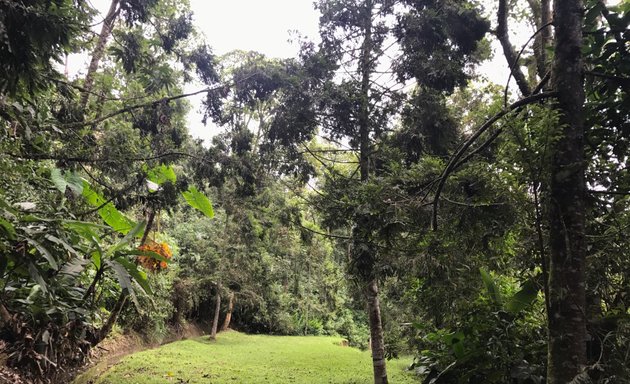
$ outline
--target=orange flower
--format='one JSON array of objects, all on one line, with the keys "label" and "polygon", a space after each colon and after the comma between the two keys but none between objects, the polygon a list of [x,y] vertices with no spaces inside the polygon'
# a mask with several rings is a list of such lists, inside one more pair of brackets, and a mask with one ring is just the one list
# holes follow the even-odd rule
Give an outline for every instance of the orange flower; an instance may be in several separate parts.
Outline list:
[{"label": "orange flower", "polygon": [[[173,255],[171,250],[168,244],[164,242],[160,243],[155,242],[151,241],[137,248],[140,250],[153,252],[161,255],[164,259],[169,260],[171,259]],[[168,263],[165,261],[160,261],[153,258],[149,256],[137,256],[137,262],[150,271],[155,272],[166,269],[168,267]]]}]

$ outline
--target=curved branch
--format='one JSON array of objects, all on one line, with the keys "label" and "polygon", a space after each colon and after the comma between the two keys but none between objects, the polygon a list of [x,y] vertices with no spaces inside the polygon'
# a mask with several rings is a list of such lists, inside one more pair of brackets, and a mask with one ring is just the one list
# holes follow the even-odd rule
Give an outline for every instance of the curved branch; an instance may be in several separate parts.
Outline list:
[{"label": "curved branch", "polygon": [[462,164],[459,160],[475,141],[496,122],[505,115],[513,111],[532,103],[545,99],[557,96],[558,92],[546,92],[527,97],[517,101],[493,116],[484,123],[479,128],[467,141],[462,144],[458,150],[450,159],[446,167],[441,176],[438,184],[433,202],[433,210],[431,224],[433,231],[437,230],[437,218],[439,198],[448,177],[455,169],[458,166]]}]

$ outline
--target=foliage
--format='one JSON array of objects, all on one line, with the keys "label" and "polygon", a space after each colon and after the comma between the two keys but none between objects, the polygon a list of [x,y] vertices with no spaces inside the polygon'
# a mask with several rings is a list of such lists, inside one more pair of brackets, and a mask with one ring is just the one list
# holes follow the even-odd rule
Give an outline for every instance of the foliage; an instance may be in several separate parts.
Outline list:
[{"label": "foliage", "polygon": [[[424,383],[474,383],[478,382],[497,383],[513,382],[518,383],[544,383],[545,372],[544,359],[546,346],[544,332],[540,326],[542,301],[536,295],[530,296],[527,281],[522,289],[517,291],[510,280],[504,278],[499,281],[482,269],[481,276],[486,291],[481,294],[463,310],[460,318],[450,327],[435,328],[424,323],[413,323],[417,333],[419,354],[414,363],[415,370],[424,377]],[[502,298],[507,290],[511,290],[510,297],[504,305]],[[522,305],[524,296],[530,304],[526,306]],[[530,305],[535,300],[535,305]]]}]

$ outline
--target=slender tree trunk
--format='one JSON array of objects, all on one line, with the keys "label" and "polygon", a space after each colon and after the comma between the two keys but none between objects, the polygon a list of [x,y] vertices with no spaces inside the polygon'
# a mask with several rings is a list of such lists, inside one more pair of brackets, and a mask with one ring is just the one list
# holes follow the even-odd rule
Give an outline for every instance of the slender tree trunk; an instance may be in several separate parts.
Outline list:
[{"label": "slender tree trunk", "polygon": [[227,331],[229,328],[231,320],[233,310],[234,306],[234,292],[230,291],[228,297],[228,305],[226,315],[223,324],[221,328],[222,331]]},{"label": "slender tree trunk", "polygon": [[[547,26],[552,20],[550,0],[541,0],[541,24],[539,28],[546,26],[542,31],[540,35],[540,47],[541,67],[545,69],[547,68],[549,60],[547,54],[547,48],[549,47],[552,36],[551,31],[551,26]],[[539,75],[542,79],[545,75],[544,71],[540,69]]]},{"label": "slender tree trunk", "polygon": [[221,283],[217,284],[217,291],[215,297],[215,302],[216,302],[213,321],[212,326],[211,333],[211,337],[212,339],[216,339],[220,311],[221,299],[220,293],[221,289]]},{"label": "slender tree trunk", "polygon": [[378,287],[376,279],[374,279],[367,284],[366,294],[368,306],[368,314],[370,326],[370,339],[373,363],[374,379],[374,384],[388,384],[388,378],[386,368],[386,364],[384,342],[384,337],[381,318],[380,304],[378,296]]},{"label": "slender tree trunk", "polygon": [[548,26],[551,20],[551,13],[550,0],[528,0],[535,22],[536,28],[540,29],[544,27],[540,33],[536,35],[534,43],[534,54],[536,62],[536,67],[537,73],[540,79],[544,78],[549,70],[548,65],[549,64],[547,52],[551,39],[551,26]]},{"label": "slender tree trunk", "polygon": [[80,103],[81,109],[85,110],[93,87],[94,77],[104,53],[107,42],[111,34],[112,29],[120,11],[118,7],[120,0],[112,0],[109,10],[103,21],[103,23],[96,46],[92,54],[92,56],[84,82],[83,88],[85,89],[81,96]]},{"label": "slender tree trunk", "polygon": [[583,107],[584,100],[582,59],[581,54],[583,5],[581,0],[556,0],[554,4],[555,52],[552,76],[552,86],[559,93],[557,108],[560,114],[558,138],[554,144],[550,171],[549,214],[550,247],[549,293],[550,309],[549,317],[548,384],[567,384],[583,371],[586,364],[585,278],[584,274],[585,264],[585,159],[583,143],[584,128]]},{"label": "slender tree trunk", "polygon": [[[380,305],[378,298],[378,285],[374,273],[375,251],[370,243],[369,236],[370,229],[365,227],[370,222],[358,215],[353,233],[354,241],[358,246],[354,251],[355,262],[361,265],[360,274],[366,284],[366,296],[370,329],[374,379],[374,384],[388,384],[388,379],[386,369],[386,363],[384,355],[384,338],[381,319]],[[374,62],[372,58],[374,45],[372,37],[373,32],[372,17],[374,5],[372,0],[366,0],[364,9],[365,15],[364,38],[359,66],[359,71],[361,75],[361,81],[360,106],[358,120],[359,129],[360,171],[360,178],[362,183],[367,183],[370,177],[369,161],[370,157],[370,108],[369,104],[370,96],[370,76],[373,70]]]},{"label": "slender tree trunk", "polygon": [[101,342],[108,336],[117,320],[128,298],[129,294],[125,291],[121,292],[117,301],[109,317],[104,325],[97,332],[91,343],[93,347],[97,345]]}]

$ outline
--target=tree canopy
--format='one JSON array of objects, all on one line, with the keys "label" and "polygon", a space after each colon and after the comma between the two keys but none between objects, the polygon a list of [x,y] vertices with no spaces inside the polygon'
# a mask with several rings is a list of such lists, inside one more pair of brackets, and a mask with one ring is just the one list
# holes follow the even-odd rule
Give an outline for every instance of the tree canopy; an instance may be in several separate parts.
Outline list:
[{"label": "tree canopy", "polygon": [[[194,25],[189,3],[170,0],[112,0],[103,15],[82,0],[0,0],[0,306],[0,353],[23,378],[40,383],[68,382],[72,370],[85,365],[93,349],[116,331],[136,332],[157,343],[183,330],[189,322],[207,324],[212,339],[229,327],[252,333],[291,335],[342,335],[352,347],[371,349],[374,383],[388,383],[387,360],[402,355],[414,355],[413,370],[421,383],[629,383],[630,293],[628,153],[630,145],[630,2],[609,5],[599,0],[532,0],[522,4],[501,0],[495,5],[477,1],[373,0],[320,0],[313,5],[320,15],[318,40],[300,39],[297,57],[279,59],[240,49],[218,56]],[[187,118],[194,95],[202,95],[203,122],[220,131],[206,144],[190,135]],[[476,70],[494,54],[511,71],[507,84],[493,84]],[[72,53],[89,57],[85,73],[73,78],[63,71],[63,61]],[[514,45],[515,25],[527,26],[532,33],[522,48]],[[491,53],[495,41],[502,51]]]}]

